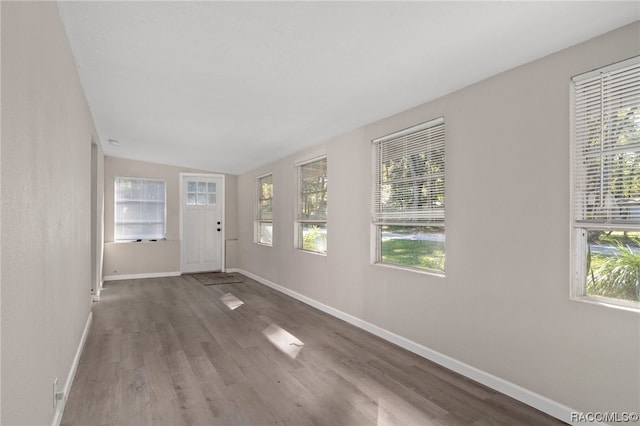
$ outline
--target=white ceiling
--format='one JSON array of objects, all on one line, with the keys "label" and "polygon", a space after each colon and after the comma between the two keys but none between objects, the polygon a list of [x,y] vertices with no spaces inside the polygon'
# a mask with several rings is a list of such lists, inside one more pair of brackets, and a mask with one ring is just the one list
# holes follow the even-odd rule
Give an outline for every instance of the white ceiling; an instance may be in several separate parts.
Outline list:
[{"label": "white ceiling", "polygon": [[[179,2],[64,2],[59,2],[59,8],[105,153],[114,156],[235,174],[244,172],[332,137],[441,96],[488,77],[640,19],[640,2]],[[117,147],[106,143],[110,138],[121,142]]]}]

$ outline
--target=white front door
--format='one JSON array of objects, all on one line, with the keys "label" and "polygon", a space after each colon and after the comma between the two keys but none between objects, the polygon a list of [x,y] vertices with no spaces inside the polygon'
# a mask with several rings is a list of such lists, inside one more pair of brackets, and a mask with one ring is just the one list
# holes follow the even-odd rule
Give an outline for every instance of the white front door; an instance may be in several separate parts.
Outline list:
[{"label": "white front door", "polygon": [[224,203],[224,176],[211,175],[181,174],[181,215],[182,219],[181,268],[182,272],[188,272],[218,271],[224,269],[223,237],[224,233],[223,221]]}]

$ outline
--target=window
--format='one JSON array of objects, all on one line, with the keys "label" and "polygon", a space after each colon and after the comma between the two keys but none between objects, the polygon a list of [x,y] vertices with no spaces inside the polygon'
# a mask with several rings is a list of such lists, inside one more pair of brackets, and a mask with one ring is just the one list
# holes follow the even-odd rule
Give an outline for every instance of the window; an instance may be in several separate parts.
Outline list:
[{"label": "window", "polygon": [[572,190],[573,227],[572,250],[573,272],[572,295],[577,298],[636,308],[640,307],[640,56],[632,59],[585,74],[573,78],[573,106],[572,153],[573,157]]},{"label": "window", "polygon": [[140,240],[153,240],[165,238],[166,233],[165,221],[166,217],[165,204],[165,180],[117,177],[115,181],[115,241]]},{"label": "window", "polygon": [[257,185],[257,202],[256,209],[255,232],[255,242],[261,244],[272,245],[273,225],[273,182],[272,175],[269,174],[256,179]]},{"label": "window", "polygon": [[298,172],[298,192],[299,196],[297,210],[297,247],[302,250],[319,253],[326,253],[327,245],[327,229],[326,225],[327,211],[327,159],[323,157],[297,166]]},{"label": "window", "polygon": [[217,186],[215,182],[197,181],[187,181],[187,198],[186,205],[216,205],[217,200],[216,199]]},{"label": "window", "polygon": [[445,261],[445,139],[444,118],[439,118],[414,127],[374,140],[372,144],[374,153],[373,194],[373,221],[376,243],[375,262],[444,273]]}]

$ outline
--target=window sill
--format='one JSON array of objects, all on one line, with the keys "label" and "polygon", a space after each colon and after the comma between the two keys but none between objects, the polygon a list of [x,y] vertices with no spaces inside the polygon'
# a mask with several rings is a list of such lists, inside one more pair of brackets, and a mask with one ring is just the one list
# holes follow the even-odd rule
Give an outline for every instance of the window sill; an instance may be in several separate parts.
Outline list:
[{"label": "window sill", "polygon": [[113,241],[110,243],[119,244],[128,244],[135,243],[139,244],[165,242],[167,241],[166,237],[161,239],[150,240],[146,239],[136,240],[121,240]]},{"label": "window sill", "polygon": [[318,256],[324,257],[328,256],[326,252],[316,252],[297,248],[296,251],[298,252],[305,253]]},{"label": "window sill", "polygon": [[265,243],[257,242],[254,241],[254,244],[259,246],[268,247],[273,247],[273,244],[269,244]]},{"label": "window sill", "polygon": [[445,273],[432,270],[423,269],[406,266],[385,263],[379,262],[373,262],[372,265],[381,267],[386,268],[405,271],[426,275],[432,276],[440,278],[446,278]]},{"label": "window sill", "polygon": [[628,302],[620,301],[613,299],[603,298],[591,296],[575,296],[570,299],[574,301],[580,302],[603,306],[609,308],[640,314],[640,305],[633,302]]}]

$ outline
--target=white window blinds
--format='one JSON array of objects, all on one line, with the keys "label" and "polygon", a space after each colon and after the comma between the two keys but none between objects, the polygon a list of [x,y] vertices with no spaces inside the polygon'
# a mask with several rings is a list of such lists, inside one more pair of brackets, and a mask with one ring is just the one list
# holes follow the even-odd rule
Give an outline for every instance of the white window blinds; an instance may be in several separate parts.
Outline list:
[{"label": "white window blinds", "polygon": [[420,125],[373,141],[375,154],[373,192],[373,220],[375,224],[386,224],[419,223],[427,225],[443,226],[445,216],[444,208],[445,182],[445,134],[444,119],[442,117]]},{"label": "white window blinds", "polygon": [[586,226],[590,224],[640,224],[640,56],[618,64],[574,78],[574,172],[573,176],[574,194],[574,218],[577,223]]},{"label": "white window blinds", "polygon": [[165,202],[165,181],[156,179],[128,178],[118,177],[115,180],[115,240],[160,239],[165,238],[165,221],[166,217]]}]

